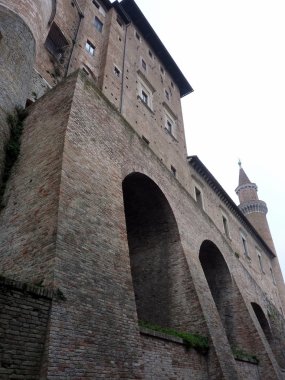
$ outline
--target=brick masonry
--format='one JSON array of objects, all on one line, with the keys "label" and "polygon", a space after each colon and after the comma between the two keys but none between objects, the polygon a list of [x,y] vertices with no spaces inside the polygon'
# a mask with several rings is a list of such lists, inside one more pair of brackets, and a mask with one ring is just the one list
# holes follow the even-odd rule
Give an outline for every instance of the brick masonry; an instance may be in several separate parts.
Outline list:
[{"label": "brick masonry", "polygon": [[[1,213],[2,237],[14,236],[1,253],[4,273],[32,282],[42,281],[47,285],[60,287],[67,299],[63,304],[52,303],[47,339],[48,344],[41,378],[74,379],[80,377],[144,379],[146,369],[143,359],[143,344],[139,332],[128,245],[122,184],[127,175],[136,172],[151,178],[163,193],[168,208],[175,217],[179,234],[175,239],[180,239],[186,262],[170,259],[170,267],[174,275],[180,271],[189,287],[185,304],[181,303],[185,287],[175,286],[172,291],[171,302],[179,308],[183,307],[185,329],[189,330],[192,323],[196,331],[209,336],[212,348],[208,358],[209,378],[239,378],[240,369],[236,366],[221,320],[199,260],[199,250],[203,241],[210,240],[219,247],[236,282],[232,287],[232,298],[234,302],[236,339],[249,350],[254,346],[246,342],[246,336],[253,337],[257,347],[253,354],[257,354],[262,361],[258,368],[270,379],[281,378],[272,352],[257,322],[248,300],[258,299],[259,304],[264,297],[248,272],[243,273],[243,268],[229,246],[212,221],[204,216],[197,204],[148,147],[101,94],[82,74],[73,76],[39,100],[30,110],[23,137],[21,155],[7,190],[7,206]],[[179,317],[169,314],[167,323],[178,325]],[[250,279],[251,285],[244,291],[240,283]],[[201,363],[199,376],[203,376],[204,367]],[[20,250],[23,245],[29,249],[26,253]],[[15,272],[15,262],[19,262],[19,269]],[[32,198],[35,212],[30,208]],[[173,353],[172,357],[178,358],[180,354]],[[22,230],[26,231],[24,241]],[[27,218],[28,213],[35,217]],[[42,216],[37,218],[39,211]]]},{"label": "brick masonry", "polygon": [[39,379],[40,371],[46,336],[52,293],[45,289],[6,279],[2,277],[0,279],[0,379],[5,380],[15,379],[22,380],[35,380]]}]

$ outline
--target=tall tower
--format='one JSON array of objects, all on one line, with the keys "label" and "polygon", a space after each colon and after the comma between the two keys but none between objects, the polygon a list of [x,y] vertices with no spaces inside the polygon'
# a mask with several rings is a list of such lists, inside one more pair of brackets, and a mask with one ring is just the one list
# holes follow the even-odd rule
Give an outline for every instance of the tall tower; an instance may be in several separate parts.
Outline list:
[{"label": "tall tower", "polygon": [[243,169],[240,160],[239,162],[239,182],[238,186],[235,191],[239,198],[240,203],[238,207],[247,218],[263,239],[275,254],[275,249],[272,237],[270,231],[266,216],[268,210],[265,201],[259,200],[257,192],[258,189],[256,184],[251,182]]}]

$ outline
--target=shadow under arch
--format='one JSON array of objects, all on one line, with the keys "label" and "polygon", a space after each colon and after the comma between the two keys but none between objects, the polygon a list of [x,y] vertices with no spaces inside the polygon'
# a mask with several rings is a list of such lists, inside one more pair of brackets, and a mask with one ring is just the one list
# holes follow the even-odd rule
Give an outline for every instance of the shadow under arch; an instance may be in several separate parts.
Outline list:
[{"label": "shadow under arch", "polygon": [[[205,333],[205,325],[199,302],[197,297],[181,243],[176,219],[167,199],[157,184],[146,175],[136,172],[127,176],[122,183],[131,269],[138,319],[162,326],[174,328],[186,331],[197,331]],[[194,318],[194,307],[196,311],[196,324]]]},{"label": "shadow under arch", "polygon": [[[273,326],[271,327],[269,322],[265,314],[260,305],[254,302],[250,302],[253,310],[260,325],[276,359],[280,367],[284,369],[285,367],[285,363],[284,342],[285,344],[284,335],[284,325],[283,318],[278,321],[278,314],[272,315],[272,320]],[[281,326],[280,325],[278,329],[278,322],[282,322],[283,322]]]},{"label": "shadow under arch", "polygon": [[257,303],[253,302],[251,302],[251,305],[254,312],[263,331],[266,338],[269,343],[271,343],[272,339],[272,336],[270,326],[268,321],[262,309]]},{"label": "shadow under arch", "polygon": [[233,295],[234,290],[232,278],[226,262],[223,256],[217,246],[209,240],[205,240],[200,247],[199,256],[200,261],[213,298],[218,311],[228,339],[231,345],[235,345],[234,334],[234,324]]}]

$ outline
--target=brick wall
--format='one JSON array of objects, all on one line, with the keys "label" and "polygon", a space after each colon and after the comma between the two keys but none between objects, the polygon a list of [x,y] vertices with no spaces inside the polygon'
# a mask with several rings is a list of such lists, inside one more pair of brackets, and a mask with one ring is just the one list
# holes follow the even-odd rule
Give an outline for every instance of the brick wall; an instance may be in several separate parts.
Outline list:
[{"label": "brick wall", "polygon": [[39,287],[31,286],[15,281],[5,279],[1,277],[0,280],[0,378],[3,380],[15,379],[30,380],[38,380],[39,376],[46,335],[52,294],[47,290]]},{"label": "brick wall", "polygon": [[193,349],[187,349],[180,338],[167,338],[162,334],[156,334],[156,337],[149,331],[145,331],[141,335],[142,348],[144,363],[144,380],[159,379],[164,380],[168,379],[195,380],[208,380],[208,370],[207,357],[198,353]]}]

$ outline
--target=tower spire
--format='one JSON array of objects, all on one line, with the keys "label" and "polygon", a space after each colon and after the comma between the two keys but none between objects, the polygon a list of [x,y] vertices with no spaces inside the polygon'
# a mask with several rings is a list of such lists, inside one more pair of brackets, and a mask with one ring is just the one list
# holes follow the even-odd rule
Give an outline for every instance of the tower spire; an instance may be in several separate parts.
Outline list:
[{"label": "tower spire", "polygon": [[235,191],[239,198],[240,203],[238,207],[247,218],[263,239],[272,250],[274,253],[275,250],[272,238],[267,220],[266,215],[268,211],[266,203],[258,198],[257,189],[258,191],[257,185],[251,182],[248,177],[241,165],[241,161],[239,159],[239,182],[238,186]]}]

